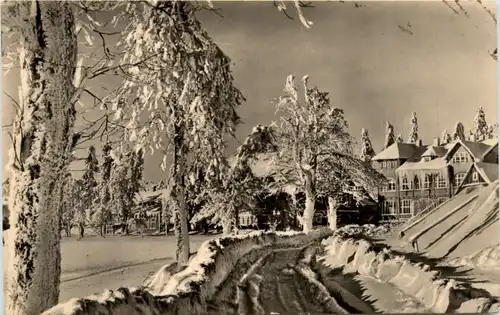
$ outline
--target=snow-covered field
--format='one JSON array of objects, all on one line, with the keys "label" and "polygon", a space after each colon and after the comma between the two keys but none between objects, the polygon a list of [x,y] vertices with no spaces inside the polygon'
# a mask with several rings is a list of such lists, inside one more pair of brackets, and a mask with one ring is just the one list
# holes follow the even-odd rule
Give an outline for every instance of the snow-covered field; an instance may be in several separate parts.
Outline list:
[{"label": "snow-covered field", "polygon": [[[85,237],[78,241],[76,237],[67,238],[63,238],[61,247],[62,261],[62,281],[69,279],[98,272],[151,261],[156,260],[174,259],[175,255],[175,238],[172,234],[168,236],[145,236],[143,239],[139,236],[108,236],[104,238],[97,236],[93,236]],[[192,251],[196,251],[200,244],[205,241],[215,236],[210,236],[192,235],[190,240]]]},{"label": "snow-covered field", "polygon": [[[108,236],[104,238],[97,236],[87,236],[78,241],[76,236],[69,238],[63,237],[61,245],[62,262],[62,268],[60,292],[60,301],[63,302],[75,297],[81,297],[100,292],[107,288],[116,289],[123,286],[135,286],[141,283],[147,275],[158,270],[164,264],[173,261],[175,256],[175,238],[172,234],[168,236],[146,236],[142,238],[138,236]],[[196,251],[202,242],[217,236],[191,235],[191,252]]]}]

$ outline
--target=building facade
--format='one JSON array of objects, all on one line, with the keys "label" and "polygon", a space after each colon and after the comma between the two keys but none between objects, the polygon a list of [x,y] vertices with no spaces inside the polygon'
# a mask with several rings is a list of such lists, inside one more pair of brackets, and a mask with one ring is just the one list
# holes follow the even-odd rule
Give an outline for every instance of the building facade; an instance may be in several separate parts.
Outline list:
[{"label": "building facade", "polygon": [[376,155],[372,160],[373,166],[387,178],[388,183],[379,189],[381,218],[384,222],[399,221],[405,221],[427,208],[436,206],[447,200],[457,193],[465,186],[478,185],[492,182],[498,178],[498,140],[489,140],[481,142],[471,141],[457,141],[445,144],[441,144],[439,139],[434,139],[433,145],[423,146],[421,140],[415,144],[409,143],[395,143]]}]

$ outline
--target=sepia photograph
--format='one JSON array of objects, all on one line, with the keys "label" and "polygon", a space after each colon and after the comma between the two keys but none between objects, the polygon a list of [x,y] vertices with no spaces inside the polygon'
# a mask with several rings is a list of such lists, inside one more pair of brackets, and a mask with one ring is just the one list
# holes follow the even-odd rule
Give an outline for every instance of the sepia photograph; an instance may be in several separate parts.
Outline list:
[{"label": "sepia photograph", "polygon": [[1,0],[1,11],[2,207],[2,315],[294,315],[436,313],[500,313],[500,257],[498,129],[498,78],[496,1],[479,0],[307,1],[294,0],[226,1],[139,0],[135,1],[79,0]]}]

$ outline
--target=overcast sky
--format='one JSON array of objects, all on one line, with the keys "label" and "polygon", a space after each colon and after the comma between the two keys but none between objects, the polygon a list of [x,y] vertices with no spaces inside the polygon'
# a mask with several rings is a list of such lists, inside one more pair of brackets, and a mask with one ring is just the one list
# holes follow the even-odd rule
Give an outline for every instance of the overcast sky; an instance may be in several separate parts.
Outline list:
[{"label": "overcast sky", "polygon": [[[480,105],[484,108],[489,123],[497,122],[497,64],[488,54],[496,45],[495,23],[477,3],[462,3],[470,17],[455,14],[440,1],[371,2],[364,2],[362,8],[355,8],[352,3],[314,2],[315,7],[306,9],[304,13],[315,24],[307,30],[297,21],[292,21],[276,10],[270,2],[247,2],[215,3],[216,7],[221,8],[224,18],[206,12],[199,16],[203,24],[214,39],[233,60],[236,84],[248,99],[238,110],[245,124],[239,127],[237,135],[241,141],[255,124],[268,124],[275,120],[272,99],[281,95],[287,74],[294,74],[298,81],[305,74],[310,75],[310,83],[330,92],[331,101],[336,106],[344,109],[353,136],[359,139],[361,128],[367,128],[376,152],[380,151],[383,144],[386,120],[395,126],[396,134],[401,133],[406,141],[408,135],[411,112],[417,112],[419,123],[419,136],[428,144],[446,128],[451,133],[456,122],[461,120],[467,128],[472,128],[473,115]],[[160,160],[155,157],[146,159],[146,180],[157,180],[165,178],[166,174],[158,171]],[[3,77],[3,89],[17,96],[18,73],[14,71]],[[2,96],[3,123],[10,121],[9,101]],[[2,151],[4,171],[8,152]],[[9,138],[4,134],[2,140],[5,149]],[[412,35],[401,30],[398,25],[409,29]],[[229,150],[234,150],[237,144],[232,141]],[[486,4],[494,10],[495,2]]]}]

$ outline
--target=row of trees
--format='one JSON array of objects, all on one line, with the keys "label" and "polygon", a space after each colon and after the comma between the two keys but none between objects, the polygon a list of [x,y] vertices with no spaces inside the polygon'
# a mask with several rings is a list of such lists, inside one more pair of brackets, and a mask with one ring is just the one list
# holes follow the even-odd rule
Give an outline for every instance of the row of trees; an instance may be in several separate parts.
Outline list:
[{"label": "row of trees", "polygon": [[85,170],[81,179],[76,179],[68,172],[65,177],[64,188],[66,192],[63,197],[62,216],[61,224],[64,231],[70,236],[72,227],[76,225],[79,229],[79,237],[84,237],[84,226],[89,226],[96,230],[98,234],[104,236],[106,225],[115,222],[120,222],[124,228],[124,233],[128,233],[128,227],[136,201],[136,194],[141,187],[144,160],[142,149],[137,152],[130,150],[115,150],[115,154],[111,154],[112,150],[110,144],[104,144],[102,152],[102,160],[100,164],[94,146],[89,147],[85,161]]},{"label": "row of trees", "polygon": [[[497,136],[497,124],[487,124],[484,111],[482,107],[480,107],[475,116],[473,122],[473,129],[466,132],[464,126],[460,121],[455,124],[454,132],[451,136],[445,128],[441,136],[441,143],[449,143],[458,140],[471,140],[473,135],[477,142],[488,139],[492,139]],[[384,145],[384,149],[387,148],[396,142],[404,142],[402,135],[395,136],[394,127],[390,122],[386,122],[386,129]],[[415,112],[413,111],[410,123],[410,130],[407,143],[415,143],[419,140],[418,129],[418,120]],[[366,156],[367,152],[372,152],[371,143],[369,147],[367,147],[369,139],[367,129],[362,129],[362,151],[367,151],[361,155]]]}]

